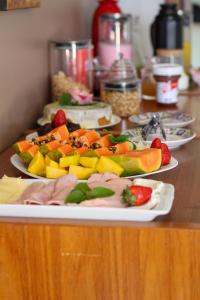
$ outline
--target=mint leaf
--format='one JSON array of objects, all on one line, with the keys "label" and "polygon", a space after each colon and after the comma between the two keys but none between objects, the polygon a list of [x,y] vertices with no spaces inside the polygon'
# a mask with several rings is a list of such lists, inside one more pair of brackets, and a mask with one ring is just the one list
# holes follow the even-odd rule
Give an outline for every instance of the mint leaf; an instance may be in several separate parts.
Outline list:
[{"label": "mint leaf", "polygon": [[120,135],[116,137],[111,134],[109,137],[109,139],[113,144],[118,143],[119,143],[123,142],[128,141],[129,136],[127,135]]},{"label": "mint leaf", "polygon": [[79,190],[83,192],[84,193],[89,192],[87,191],[91,191],[91,190],[87,183],[83,182],[79,182],[81,183],[78,183],[74,189],[75,190]]},{"label": "mint leaf", "polygon": [[96,187],[90,191],[86,194],[87,196],[88,201],[90,199],[100,198],[107,197],[114,195],[116,193],[113,190],[106,188],[98,186],[99,187]]},{"label": "mint leaf", "polygon": [[77,190],[73,189],[67,197],[66,196],[65,203],[74,203],[78,204],[87,199],[86,195],[85,194],[85,193],[80,190]]},{"label": "mint leaf", "polygon": [[63,94],[59,99],[59,104],[62,106],[68,105],[72,105],[72,98],[70,94],[66,93],[67,94]]}]

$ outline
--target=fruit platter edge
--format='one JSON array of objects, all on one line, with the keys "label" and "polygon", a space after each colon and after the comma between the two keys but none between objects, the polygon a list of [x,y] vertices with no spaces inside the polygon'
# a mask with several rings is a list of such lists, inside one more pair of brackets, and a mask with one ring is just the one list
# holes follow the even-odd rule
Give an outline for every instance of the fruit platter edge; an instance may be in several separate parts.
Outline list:
[{"label": "fruit platter edge", "polygon": [[[54,180],[46,178],[36,175],[29,173],[26,168],[19,156],[17,154],[13,154],[10,159],[12,165],[23,173],[29,176],[30,177],[38,179],[42,179],[46,181],[50,180]],[[178,161],[173,157],[172,156],[170,164],[166,165],[167,166],[162,166],[159,170],[149,173],[142,174],[130,176],[124,177],[122,178],[128,178],[132,179],[133,178],[144,177],[167,171],[171,170],[178,166]],[[82,181],[88,181],[86,180],[79,180]]]}]

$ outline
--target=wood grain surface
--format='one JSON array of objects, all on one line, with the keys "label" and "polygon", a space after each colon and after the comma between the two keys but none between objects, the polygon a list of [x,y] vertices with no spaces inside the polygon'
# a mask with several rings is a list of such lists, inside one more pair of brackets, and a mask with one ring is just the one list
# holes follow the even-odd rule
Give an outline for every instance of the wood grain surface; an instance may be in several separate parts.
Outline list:
[{"label": "wood grain surface", "polygon": [[199,256],[200,236],[200,230],[165,229],[131,228],[105,226],[101,227],[54,225],[1,224],[0,229],[0,299],[7,300],[80,300],[84,299],[91,300],[193,300],[200,300],[200,287],[199,283],[200,273],[200,260]]},{"label": "wood grain surface", "polygon": [[6,10],[10,10],[22,8],[28,8],[39,7],[41,3],[41,0],[0,0],[0,9]]}]

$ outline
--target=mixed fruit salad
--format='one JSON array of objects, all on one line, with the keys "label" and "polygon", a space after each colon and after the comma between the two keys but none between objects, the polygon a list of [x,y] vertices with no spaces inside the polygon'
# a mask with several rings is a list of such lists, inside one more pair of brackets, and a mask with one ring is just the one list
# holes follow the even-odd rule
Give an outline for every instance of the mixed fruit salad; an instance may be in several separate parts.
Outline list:
[{"label": "mixed fruit salad", "polygon": [[20,157],[24,163],[29,173],[51,179],[54,179],[67,174],[75,175],[79,179],[88,179],[92,174],[110,172],[118,176],[124,177],[148,173],[158,170],[162,165],[170,164],[171,155],[167,146],[158,139],[154,140],[150,148],[140,149],[136,149],[136,145],[128,140],[128,135],[121,135],[115,136],[111,133],[106,131],[101,135],[98,131],[80,128],[70,132],[67,127],[65,118],[61,117],[62,113],[58,112],[52,121],[54,129],[43,135],[32,139],[19,141],[13,145],[15,151]]}]

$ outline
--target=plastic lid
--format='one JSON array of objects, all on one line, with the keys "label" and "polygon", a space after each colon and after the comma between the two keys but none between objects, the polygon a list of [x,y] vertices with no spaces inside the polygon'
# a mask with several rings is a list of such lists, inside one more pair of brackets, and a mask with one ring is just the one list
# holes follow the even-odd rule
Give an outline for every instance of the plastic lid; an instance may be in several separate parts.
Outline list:
[{"label": "plastic lid", "polygon": [[183,71],[183,67],[179,65],[175,64],[169,64],[163,63],[165,64],[155,64],[153,67],[153,74],[159,76],[169,76],[167,77],[174,76],[179,76],[181,75]]},{"label": "plastic lid", "polygon": [[140,83],[140,80],[135,80],[128,79],[123,81],[115,80],[109,80],[111,81],[105,80],[104,83],[104,88],[107,90],[114,90],[118,91],[129,90],[133,90],[137,89]]},{"label": "plastic lid", "polygon": [[108,76],[109,79],[115,79],[120,80],[132,78],[130,79],[137,79],[137,75],[135,67],[129,60],[123,58],[123,54],[120,54],[120,58],[116,60],[115,60],[110,69]]},{"label": "plastic lid", "polygon": [[91,40],[89,39],[87,40],[74,40],[60,41],[62,42],[56,41],[52,41],[51,44],[55,46],[54,47],[61,49],[67,49],[71,48],[70,49],[74,46],[78,48],[92,47],[91,42]]},{"label": "plastic lid", "polygon": [[126,21],[132,18],[132,15],[131,14],[119,13],[105,13],[100,15],[100,19],[110,20],[119,21]]}]

